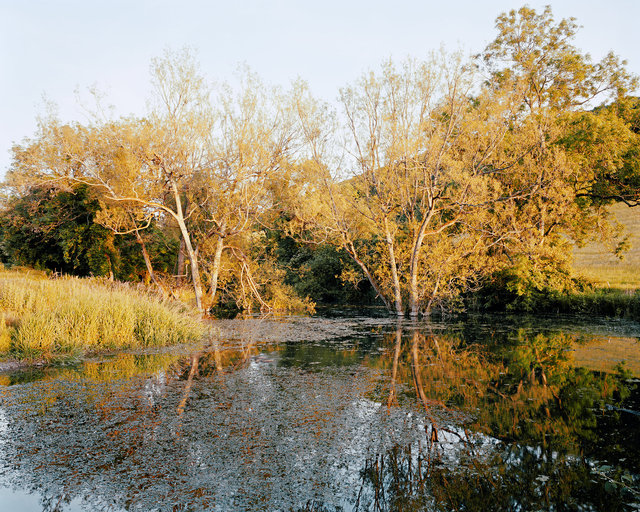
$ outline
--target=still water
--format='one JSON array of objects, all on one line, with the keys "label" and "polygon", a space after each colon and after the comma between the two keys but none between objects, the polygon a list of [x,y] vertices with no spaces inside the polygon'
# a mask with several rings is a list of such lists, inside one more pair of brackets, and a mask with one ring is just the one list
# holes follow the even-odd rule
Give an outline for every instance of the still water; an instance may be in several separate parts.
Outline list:
[{"label": "still water", "polygon": [[398,323],[392,319],[329,314],[322,317],[217,321],[221,339],[203,347],[152,353],[122,354],[73,367],[0,374],[0,510],[39,511],[197,511],[206,510],[322,511],[587,510],[640,510],[640,324],[600,320],[481,317],[446,323]]}]

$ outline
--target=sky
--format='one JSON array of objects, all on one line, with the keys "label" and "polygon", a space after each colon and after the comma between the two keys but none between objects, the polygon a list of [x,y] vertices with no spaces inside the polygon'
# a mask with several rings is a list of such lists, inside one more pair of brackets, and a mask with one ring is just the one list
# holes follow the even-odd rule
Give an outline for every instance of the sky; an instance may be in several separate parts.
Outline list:
[{"label": "sky", "polygon": [[[162,56],[164,50],[194,49],[204,75],[212,81],[232,80],[239,66],[247,65],[268,84],[286,86],[298,77],[307,81],[315,95],[327,101],[335,101],[340,88],[355,81],[364,71],[378,67],[385,59],[421,58],[444,45],[449,50],[461,49],[468,54],[480,52],[495,36],[494,20],[500,13],[521,7],[524,3],[502,0],[314,0],[55,0],[0,0],[0,180],[10,165],[12,145],[36,134],[38,116],[44,114],[46,102],[56,104],[61,120],[87,122],[88,89],[95,87],[106,95],[105,103],[115,106],[114,115],[143,115],[151,90],[149,76],[151,59]],[[628,61],[628,70],[640,76],[640,0],[545,0],[526,3],[540,12],[549,3],[557,20],[574,16],[581,28],[573,44],[597,60],[611,51]]]}]

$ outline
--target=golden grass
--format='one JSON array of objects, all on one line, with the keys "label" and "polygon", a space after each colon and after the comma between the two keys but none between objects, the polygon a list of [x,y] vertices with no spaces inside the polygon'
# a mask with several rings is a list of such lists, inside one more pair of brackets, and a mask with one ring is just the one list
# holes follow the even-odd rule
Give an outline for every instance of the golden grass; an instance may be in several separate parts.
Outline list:
[{"label": "golden grass", "polygon": [[11,340],[11,331],[6,321],[4,313],[0,313],[0,353],[7,352],[10,350]]},{"label": "golden grass", "polygon": [[205,325],[194,314],[178,303],[165,301],[122,284],[105,283],[96,280],[72,278],[49,279],[38,273],[0,271],[0,351],[26,359],[51,359],[61,355],[80,355],[108,350],[138,348],[192,342],[202,339],[206,331]]},{"label": "golden grass", "polygon": [[575,266],[576,271],[600,288],[611,288],[625,290],[635,290],[640,289],[640,266],[631,264],[608,265]]},{"label": "golden grass", "polygon": [[630,236],[631,249],[624,255],[624,260],[618,260],[602,243],[591,243],[582,248],[574,248],[574,271],[594,282],[598,287],[631,290],[640,289],[640,208],[630,208],[623,204],[617,204],[612,206],[610,210],[618,221],[624,226],[625,230]]}]

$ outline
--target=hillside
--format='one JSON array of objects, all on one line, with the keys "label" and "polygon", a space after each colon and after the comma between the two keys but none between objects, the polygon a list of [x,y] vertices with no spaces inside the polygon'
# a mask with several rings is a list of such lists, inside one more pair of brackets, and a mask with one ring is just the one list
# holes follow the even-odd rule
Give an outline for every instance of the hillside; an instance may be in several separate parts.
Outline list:
[{"label": "hillside", "polygon": [[630,208],[623,204],[616,204],[610,208],[612,213],[630,235],[631,249],[625,253],[623,260],[617,259],[605,245],[600,243],[591,243],[582,248],[574,248],[574,268],[576,272],[596,282],[603,287],[626,289],[640,289],[640,208]]}]

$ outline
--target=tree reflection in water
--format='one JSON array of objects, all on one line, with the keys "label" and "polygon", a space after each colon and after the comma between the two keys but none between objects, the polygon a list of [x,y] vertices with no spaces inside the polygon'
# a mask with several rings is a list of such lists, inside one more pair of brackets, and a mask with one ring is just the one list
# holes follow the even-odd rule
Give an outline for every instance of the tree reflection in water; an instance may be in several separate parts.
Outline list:
[{"label": "tree reflection in water", "polygon": [[[628,416],[621,421],[621,412],[610,412],[630,394],[629,375],[622,371],[615,374],[600,374],[570,365],[572,337],[562,333],[527,337],[521,332],[514,342],[490,353],[483,345],[470,346],[458,337],[429,335],[416,331],[405,341],[400,327],[387,341],[394,343],[388,404],[397,399],[397,380],[412,381],[415,396],[425,409],[432,429],[423,445],[398,445],[367,460],[361,472],[362,480],[356,510],[444,510],[635,510],[640,500],[638,428],[640,421]],[[443,410],[454,414],[459,419],[442,428],[433,417],[448,417]],[[630,435],[610,441],[610,428],[616,428],[618,436]]]},{"label": "tree reflection in water", "polygon": [[495,510],[633,510],[640,488],[639,418],[625,410],[638,397],[625,373],[597,373],[572,366],[570,346],[576,338],[560,331],[528,336],[524,330],[499,339],[399,324],[385,333],[338,336],[331,341],[263,343],[254,335],[234,339],[232,348],[216,346],[195,355],[120,356],[102,363],[86,363],[81,370],[61,370],[30,377],[6,378],[0,390],[0,484],[39,494],[42,511],[58,511],[80,504],[89,510],[304,510],[312,511]]},{"label": "tree reflection in water", "polygon": [[491,454],[477,454],[470,448],[459,453],[455,466],[441,460],[440,448],[416,454],[408,447],[396,447],[379,456],[367,461],[362,473],[361,495],[370,495],[369,501],[361,500],[354,509],[378,511],[386,510],[401,511],[436,510],[444,511],[473,510],[481,511],[578,510],[634,510],[633,500],[637,498],[632,489],[612,486],[607,479],[596,478],[592,467],[583,458],[555,457],[550,459],[545,455],[521,446],[506,447],[501,445]]}]

